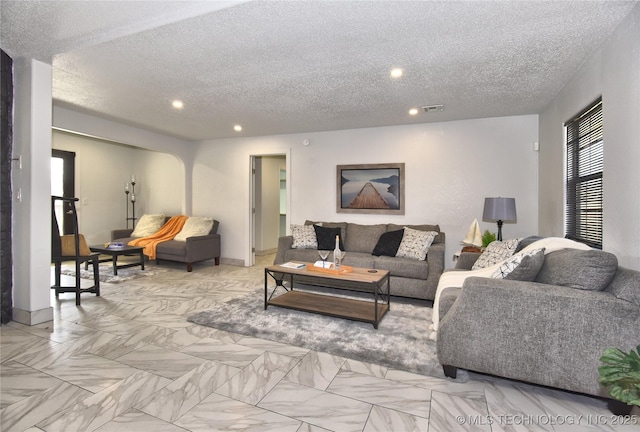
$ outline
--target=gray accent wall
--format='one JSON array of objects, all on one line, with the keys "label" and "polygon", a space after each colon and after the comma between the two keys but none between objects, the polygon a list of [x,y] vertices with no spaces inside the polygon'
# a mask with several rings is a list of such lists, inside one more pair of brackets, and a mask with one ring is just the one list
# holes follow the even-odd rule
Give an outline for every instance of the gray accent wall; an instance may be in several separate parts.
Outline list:
[{"label": "gray accent wall", "polygon": [[639,4],[606,41],[583,65],[569,82],[540,115],[539,126],[539,198],[538,215],[540,236],[564,236],[564,123],[600,96],[603,100],[604,136],[604,214],[603,249],[616,255],[621,265],[640,270],[640,55],[640,6]]}]

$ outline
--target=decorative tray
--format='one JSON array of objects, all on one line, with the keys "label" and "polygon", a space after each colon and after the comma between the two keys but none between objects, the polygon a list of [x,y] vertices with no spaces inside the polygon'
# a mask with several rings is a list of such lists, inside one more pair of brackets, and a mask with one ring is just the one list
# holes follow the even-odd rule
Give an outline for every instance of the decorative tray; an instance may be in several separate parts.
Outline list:
[{"label": "decorative tray", "polygon": [[339,269],[328,268],[316,267],[310,265],[306,267],[307,270],[312,271],[331,274],[340,274],[349,273],[353,271],[353,267],[345,265],[341,265]]}]

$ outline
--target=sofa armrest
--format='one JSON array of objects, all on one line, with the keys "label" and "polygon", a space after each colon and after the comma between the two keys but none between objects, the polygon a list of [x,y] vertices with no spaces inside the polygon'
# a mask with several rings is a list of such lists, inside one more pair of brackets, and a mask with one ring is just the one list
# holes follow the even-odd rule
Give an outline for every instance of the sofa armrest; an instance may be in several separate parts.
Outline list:
[{"label": "sofa armrest", "polygon": [[637,345],[637,330],[640,326],[640,308],[632,303],[621,300],[606,292],[585,290],[528,282],[472,277],[466,280],[456,301],[439,324],[437,347],[439,361],[443,364],[593,395],[608,396],[598,383],[599,358],[606,348],[615,347],[627,352]]},{"label": "sofa armrest", "polygon": [[293,240],[293,236],[283,236],[278,238],[278,246],[276,255],[274,259],[274,264],[281,264],[285,262],[284,256],[286,251],[292,248]]},{"label": "sofa armrest", "polygon": [[132,232],[134,231],[133,227],[132,229],[116,229],[111,231],[111,241],[118,239],[130,237]]},{"label": "sofa armrest", "polygon": [[445,243],[438,243],[436,244],[432,244],[428,251],[426,260],[428,264],[427,289],[426,298],[431,299],[435,298],[435,294],[440,276],[444,272],[445,264]]},{"label": "sofa armrest", "polygon": [[463,270],[470,270],[481,254],[476,252],[462,252],[458,258],[456,262],[455,268]]},{"label": "sofa armrest", "polygon": [[219,258],[221,254],[221,238],[220,234],[208,234],[210,235],[188,237],[186,240],[186,254],[187,262],[194,262],[214,258]]}]

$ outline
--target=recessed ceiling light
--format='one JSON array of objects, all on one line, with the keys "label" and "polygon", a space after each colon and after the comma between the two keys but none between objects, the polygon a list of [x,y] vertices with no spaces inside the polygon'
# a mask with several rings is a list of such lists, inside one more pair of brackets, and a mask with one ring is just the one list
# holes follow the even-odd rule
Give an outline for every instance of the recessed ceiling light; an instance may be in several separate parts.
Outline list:
[{"label": "recessed ceiling light", "polygon": [[417,108],[412,108],[409,110],[409,114],[413,116],[417,115],[419,111]]},{"label": "recessed ceiling light", "polygon": [[240,125],[235,125],[234,128],[234,130],[238,132],[242,131],[242,126]]},{"label": "recessed ceiling light", "polygon": [[172,106],[176,109],[182,109],[184,106],[183,102],[179,100],[175,100],[172,102]]},{"label": "recessed ceiling light", "polygon": [[400,68],[395,68],[391,70],[390,75],[393,78],[400,78],[403,74],[403,70]]}]

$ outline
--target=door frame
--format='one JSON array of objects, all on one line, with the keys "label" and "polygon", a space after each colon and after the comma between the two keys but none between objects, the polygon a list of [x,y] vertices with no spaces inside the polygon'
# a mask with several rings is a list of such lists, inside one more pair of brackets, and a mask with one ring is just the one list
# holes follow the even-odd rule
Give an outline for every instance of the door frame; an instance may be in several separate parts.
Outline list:
[{"label": "door frame", "polygon": [[255,177],[255,160],[257,157],[270,156],[284,156],[285,160],[286,174],[286,220],[287,232],[289,231],[290,221],[291,197],[291,161],[290,148],[284,149],[275,149],[249,155],[249,197],[246,214],[248,215],[246,226],[248,234],[247,239],[247,245],[245,249],[245,266],[252,267],[255,263],[255,214],[254,210],[256,190]]},{"label": "door frame", "polygon": [[[75,161],[76,153],[57,149],[52,149],[52,158],[61,158],[63,161],[63,196],[68,197],[75,197]],[[65,210],[63,213],[63,220],[58,222],[63,226],[61,228],[64,234],[73,234],[73,227],[75,223],[73,214]],[[72,204],[68,203],[65,205],[69,206]]]}]

